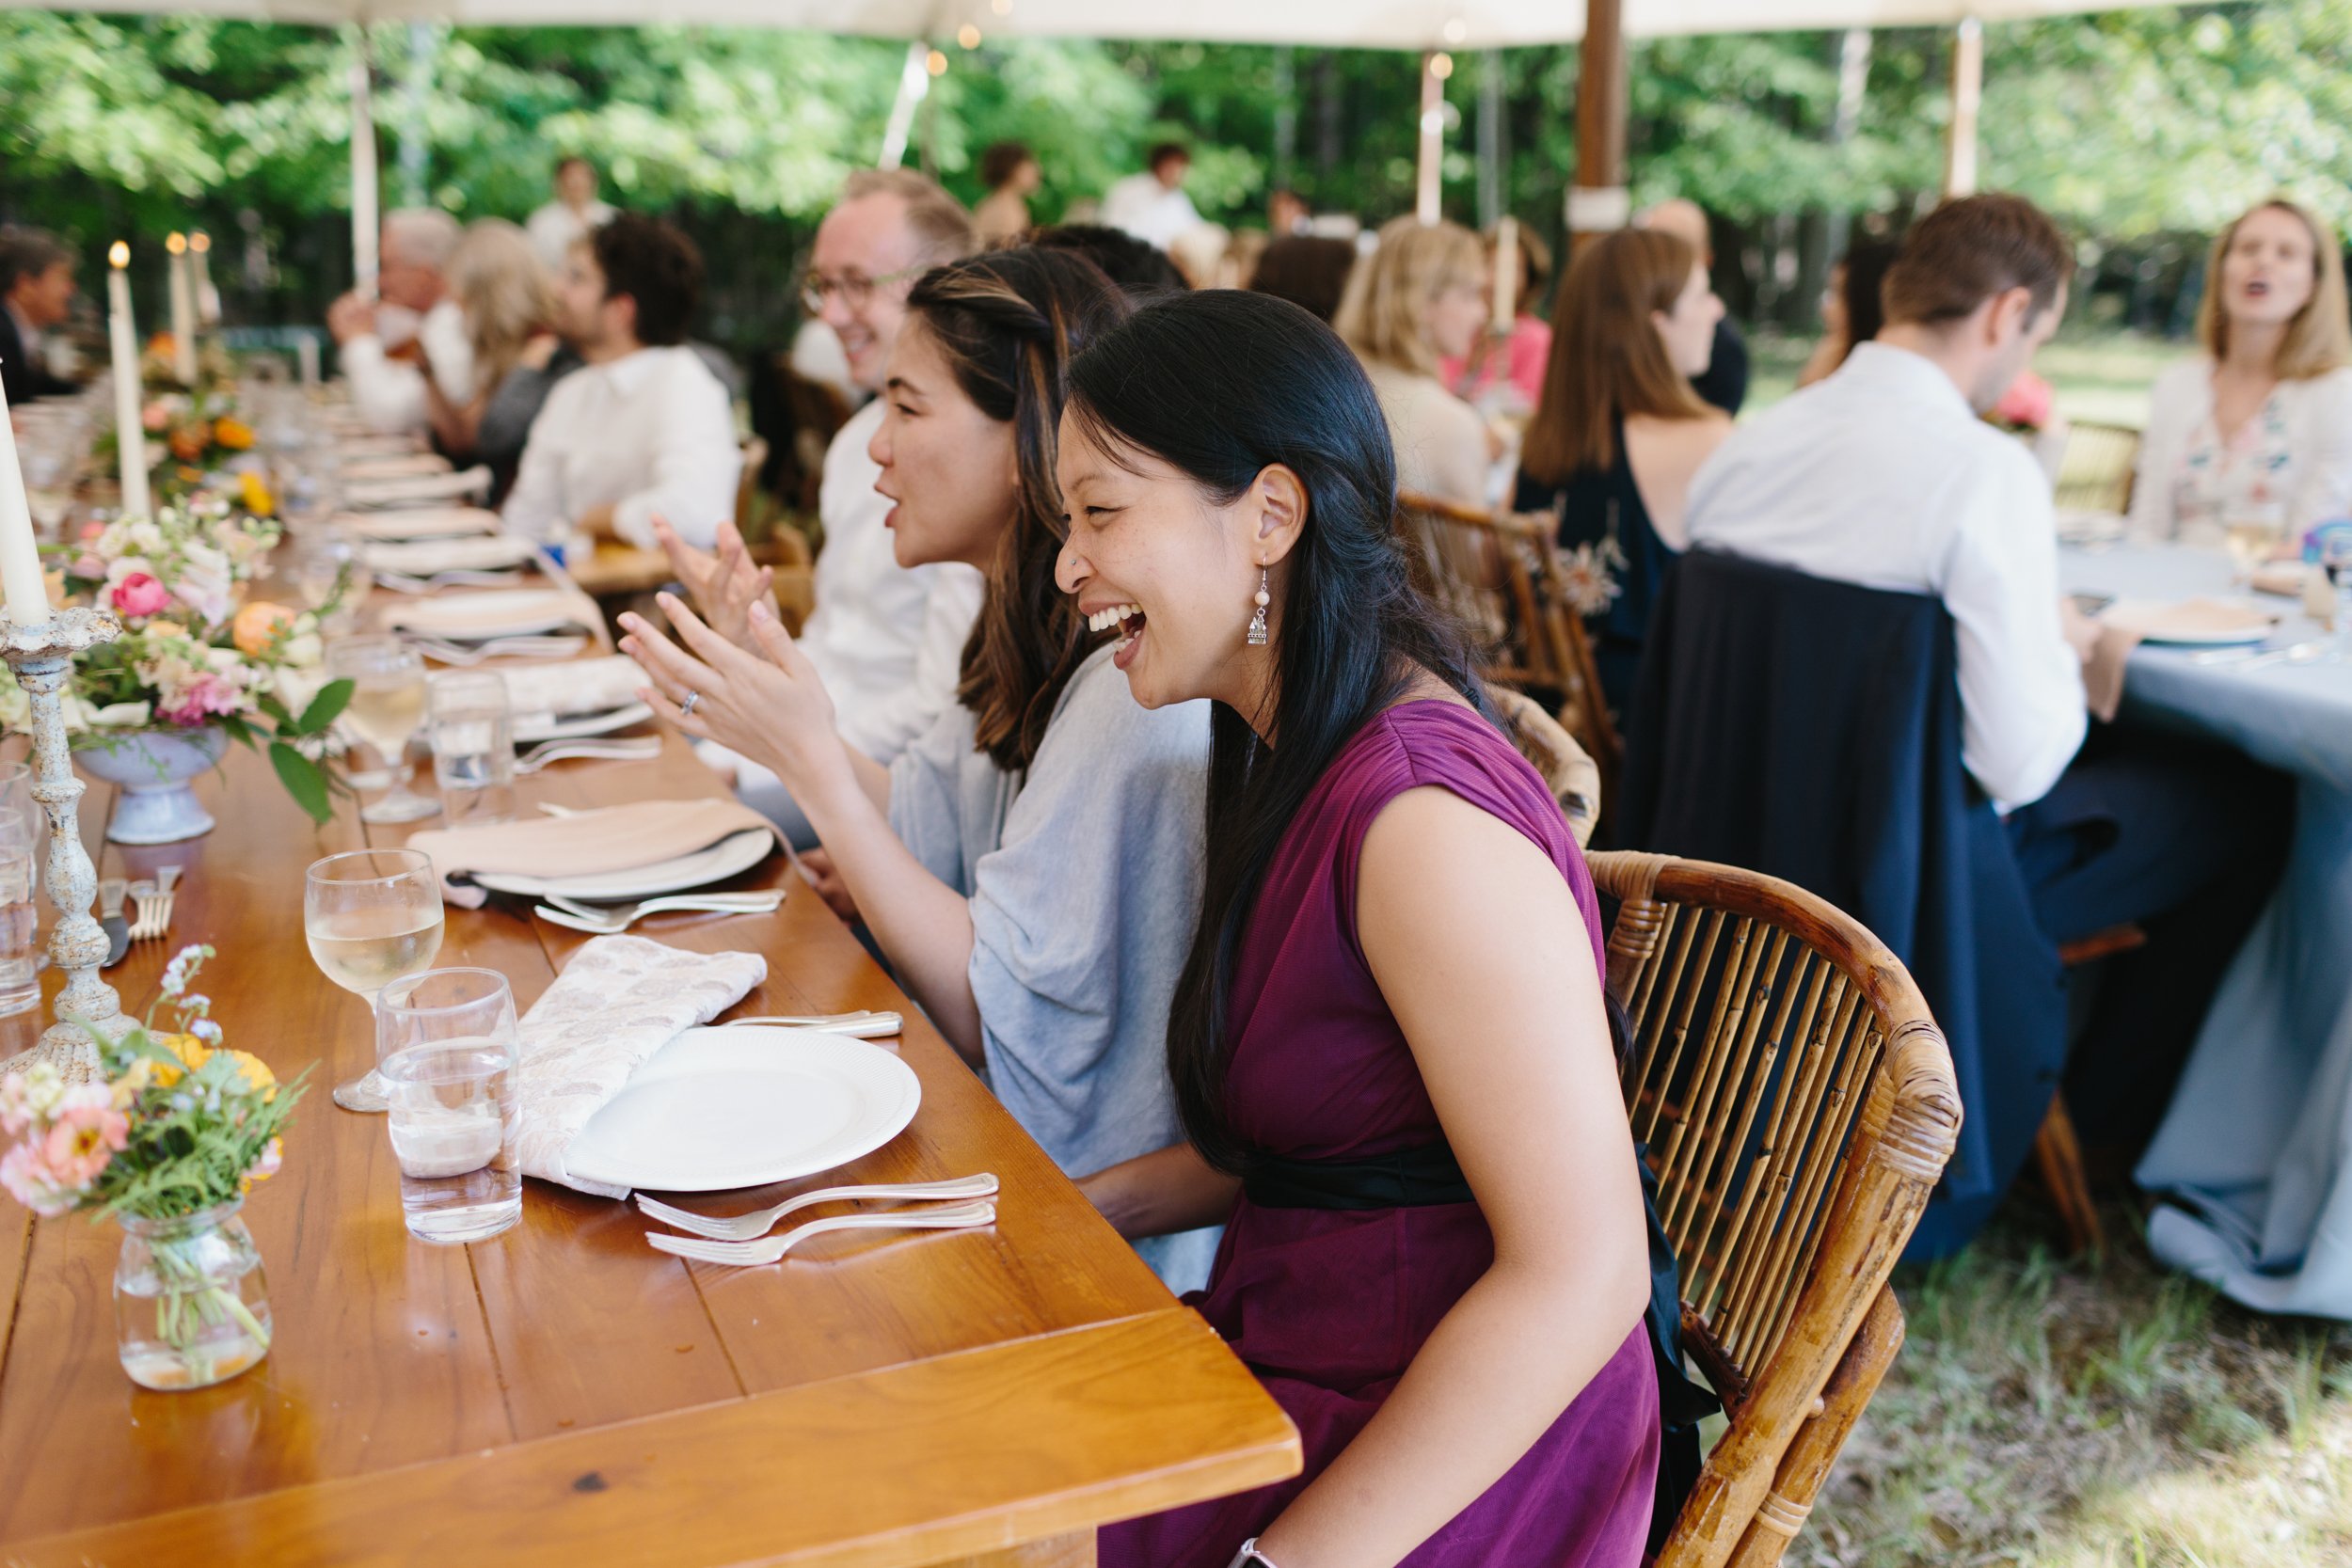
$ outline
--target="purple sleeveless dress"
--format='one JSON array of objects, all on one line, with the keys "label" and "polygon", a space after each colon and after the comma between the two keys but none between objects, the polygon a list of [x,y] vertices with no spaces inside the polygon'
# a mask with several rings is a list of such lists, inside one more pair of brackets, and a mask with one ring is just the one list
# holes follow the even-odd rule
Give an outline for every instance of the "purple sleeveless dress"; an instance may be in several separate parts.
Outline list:
[{"label": "purple sleeveless dress", "polygon": [[[1395,797],[1415,786],[1440,785],[1514,826],[1549,854],[1573,890],[1592,941],[1591,962],[1604,968],[1604,933],[1590,877],[1552,798],[1537,774],[1487,721],[1454,703],[1420,700],[1384,711],[1346,744],[1285,833],[1242,935],[1231,997],[1229,1104],[1239,1135],[1274,1154],[1298,1161],[1357,1160],[1433,1144],[1443,1134],[1409,1049],[1366,964],[1354,922],[1358,856],[1374,817]],[[1492,1236],[1474,1203],[1352,1212],[1254,1206],[1245,1196],[1230,1219],[1206,1292],[1190,1299],[1298,1425],[1306,1462],[1299,1479],[1101,1529],[1099,1568],[1223,1568],[1241,1543],[1267,1526],[1370,1420],[1438,1321],[1492,1263]],[[1657,1377],[1644,1326],[1637,1321],[1613,1356],[1514,1468],[1403,1560],[1411,1568],[1630,1568],[1641,1560],[1652,1507],[1660,1438]]]}]

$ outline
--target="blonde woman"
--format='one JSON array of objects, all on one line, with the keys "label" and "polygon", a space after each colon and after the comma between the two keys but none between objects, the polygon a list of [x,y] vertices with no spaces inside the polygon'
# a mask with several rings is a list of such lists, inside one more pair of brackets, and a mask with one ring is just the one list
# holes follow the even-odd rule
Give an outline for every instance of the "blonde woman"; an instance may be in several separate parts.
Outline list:
[{"label": "blonde woman", "polygon": [[2306,210],[2280,198],[2251,208],[2222,231],[2214,247],[2196,328],[2204,353],[2164,372],[2153,391],[2132,509],[2134,535],[2212,546],[2228,542],[2233,532],[2292,546],[2313,524],[2352,515],[2352,324],[2347,321],[2346,287],[2336,238]]},{"label": "blonde woman", "polygon": [[[437,440],[451,455],[489,464],[504,487],[518,462],[531,422],[555,376],[547,373],[561,344],[552,327],[556,313],[552,282],[523,229],[501,219],[483,219],[469,226],[451,260],[448,271],[451,291],[464,316],[475,363],[472,395],[463,405],[453,402],[428,378],[428,410]],[[514,407],[513,396],[500,397],[517,372],[527,372],[533,390],[525,406]]]},{"label": "blonde woman", "polygon": [[1470,506],[1486,505],[1491,450],[1485,422],[1474,409],[1449,390],[1439,376],[1439,360],[1466,358],[1487,322],[1485,251],[1476,234],[1454,223],[1424,225],[1404,216],[1382,227],[1375,253],[1353,270],[1333,325],[1365,366],[1392,435],[1399,489]]}]

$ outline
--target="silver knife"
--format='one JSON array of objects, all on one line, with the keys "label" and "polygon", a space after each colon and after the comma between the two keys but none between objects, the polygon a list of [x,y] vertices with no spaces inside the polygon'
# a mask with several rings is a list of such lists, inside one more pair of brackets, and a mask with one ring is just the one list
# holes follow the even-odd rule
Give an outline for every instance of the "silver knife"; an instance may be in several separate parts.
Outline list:
[{"label": "silver knife", "polygon": [[112,967],[122,959],[130,944],[129,927],[123,914],[127,882],[122,878],[108,878],[100,881],[101,925],[109,940],[109,948],[101,967]]}]

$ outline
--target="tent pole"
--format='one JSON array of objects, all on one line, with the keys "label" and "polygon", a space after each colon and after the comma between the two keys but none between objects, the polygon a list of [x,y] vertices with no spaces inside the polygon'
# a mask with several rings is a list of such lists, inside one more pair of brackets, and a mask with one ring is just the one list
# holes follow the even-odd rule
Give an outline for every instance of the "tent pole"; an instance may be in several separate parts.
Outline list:
[{"label": "tent pole", "polygon": [[1422,57],[1416,212],[1418,222],[1434,226],[1441,217],[1441,166],[1444,127],[1443,80],[1451,72],[1451,56],[1440,51],[1427,51]]},{"label": "tent pole", "polygon": [[879,167],[890,168],[901,166],[912,132],[917,104],[927,96],[931,82],[928,67],[930,45],[926,40],[910,41],[898,87],[877,162]]},{"label": "tent pole", "polygon": [[1953,41],[1951,81],[1951,117],[1948,128],[1944,194],[1947,198],[1973,195],[1978,187],[1978,133],[1983,72],[1983,47],[1980,22],[1973,17],[1962,21],[1956,28]]},{"label": "tent pole", "polygon": [[1631,214],[1626,164],[1629,109],[1627,47],[1622,26],[1621,0],[1586,0],[1585,30],[1581,48],[1577,113],[1575,182],[1567,196],[1566,216],[1571,256],[1598,236],[1626,226]]},{"label": "tent pole", "polygon": [[375,299],[379,269],[378,241],[380,199],[375,130],[371,99],[373,62],[367,25],[361,23],[355,27],[353,57],[350,66],[353,254],[357,291],[362,298]]},{"label": "tent pole", "polygon": [[1477,134],[1479,224],[1482,230],[1492,230],[1507,203],[1504,191],[1505,149],[1502,141],[1503,90],[1503,58],[1500,48],[1483,51]]}]

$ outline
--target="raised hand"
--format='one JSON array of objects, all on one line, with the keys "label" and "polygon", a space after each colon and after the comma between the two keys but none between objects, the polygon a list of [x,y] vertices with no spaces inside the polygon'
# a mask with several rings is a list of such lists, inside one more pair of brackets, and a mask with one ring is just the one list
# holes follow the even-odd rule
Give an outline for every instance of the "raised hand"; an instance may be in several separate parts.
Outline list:
[{"label": "raised hand", "polygon": [[760,644],[752,632],[749,611],[755,604],[771,604],[772,568],[755,565],[732,519],[723,520],[718,529],[716,552],[700,550],[682,540],[663,516],[652,518],[656,537],[682,585],[686,586],[707,626],[746,652],[760,652]]},{"label": "raised hand", "polygon": [[653,684],[640,693],[664,718],[693,737],[708,738],[770,767],[797,797],[831,768],[849,768],[849,752],[834,728],[834,707],[813,663],[798,647],[765,599],[753,603],[746,613],[748,649],[722,636],[675,595],[664,593],[658,599],[677,635],[675,642],[635,613],[622,615],[623,650],[638,661]]}]

